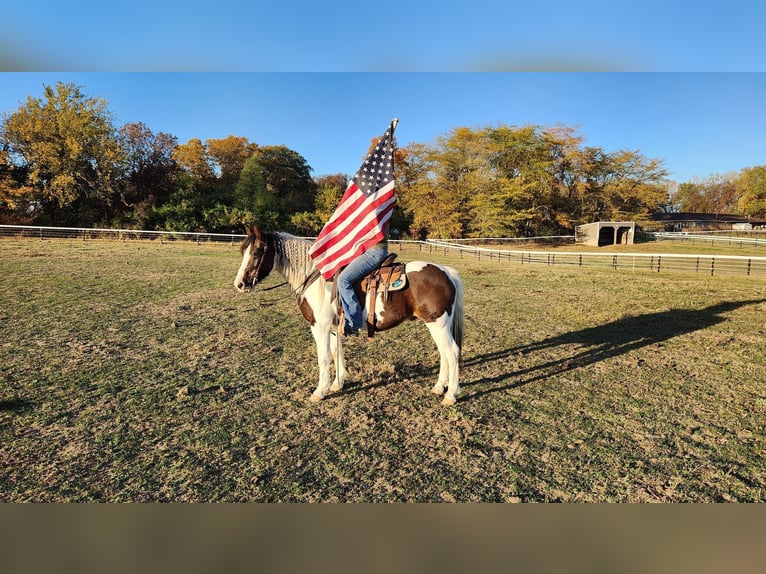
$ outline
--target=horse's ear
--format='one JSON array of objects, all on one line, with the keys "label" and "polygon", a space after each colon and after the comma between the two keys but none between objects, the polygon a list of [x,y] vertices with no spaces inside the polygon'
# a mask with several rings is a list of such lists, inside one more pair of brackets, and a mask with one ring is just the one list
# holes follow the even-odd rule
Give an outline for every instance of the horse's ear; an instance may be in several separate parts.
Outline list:
[{"label": "horse's ear", "polygon": [[249,236],[253,234],[253,233],[250,227],[246,224],[245,223],[245,227],[246,235]]},{"label": "horse's ear", "polygon": [[260,231],[256,225],[253,225],[252,232],[255,236],[258,241],[262,241],[262,236]]}]

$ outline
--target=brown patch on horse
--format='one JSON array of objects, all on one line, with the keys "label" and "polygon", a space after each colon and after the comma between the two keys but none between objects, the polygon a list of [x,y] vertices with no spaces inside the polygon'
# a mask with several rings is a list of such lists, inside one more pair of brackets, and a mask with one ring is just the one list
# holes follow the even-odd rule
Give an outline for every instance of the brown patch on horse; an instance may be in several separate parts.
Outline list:
[{"label": "brown patch on horse", "polygon": [[403,290],[390,292],[383,308],[382,319],[377,322],[375,331],[383,331],[394,327],[406,320],[421,319],[426,322],[432,322],[436,320],[453,307],[456,294],[454,286],[445,272],[434,265],[428,264],[418,271],[408,272],[408,285]]},{"label": "brown patch on horse", "polygon": [[[412,281],[417,283],[417,290],[420,295],[418,299],[421,304],[413,311],[415,316],[427,322],[433,322],[454,306],[456,293],[455,288],[448,276],[444,271],[433,265],[428,264],[421,270],[411,274]],[[449,289],[444,289],[445,284]]]},{"label": "brown patch on horse", "polygon": [[303,316],[312,327],[315,323],[315,318],[313,310],[306,300],[302,299],[299,304],[299,308]]}]

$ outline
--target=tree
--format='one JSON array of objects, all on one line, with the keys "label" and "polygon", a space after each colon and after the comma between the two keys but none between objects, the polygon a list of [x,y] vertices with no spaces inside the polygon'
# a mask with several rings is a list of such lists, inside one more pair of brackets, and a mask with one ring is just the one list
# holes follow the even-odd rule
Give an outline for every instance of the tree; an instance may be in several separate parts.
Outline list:
[{"label": "tree", "polygon": [[341,173],[319,177],[316,181],[317,189],[315,197],[315,211],[316,219],[324,224],[329,220],[340,202],[348,185],[348,179],[346,175]]},{"label": "tree", "polygon": [[28,219],[33,213],[30,209],[29,199],[34,192],[32,188],[25,186],[26,175],[25,171],[16,167],[11,161],[8,152],[0,148],[0,217],[9,216],[9,221],[14,223]]},{"label": "tree", "polygon": [[739,196],[738,205],[742,213],[756,217],[766,217],[766,166],[758,166],[744,169],[737,180],[736,185]]},{"label": "tree", "polygon": [[731,173],[723,175],[714,174],[702,179],[696,179],[690,182],[680,184],[675,195],[675,200],[679,205],[681,211],[699,213],[735,213],[739,212],[738,199],[739,195],[736,175]]},{"label": "tree", "polygon": [[124,213],[131,224],[143,227],[148,217],[148,210],[152,205],[169,197],[174,190],[176,172],[178,168],[172,156],[178,141],[174,136],[160,132],[156,135],[141,122],[127,124],[120,129],[119,138],[125,159],[124,175],[119,184],[119,202],[115,202],[114,209],[117,215]]},{"label": "tree", "polygon": [[412,234],[448,237],[469,236],[527,236],[571,232],[576,224],[601,219],[640,219],[656,209],[666,198],[666,173],[661,161],[646,158],[636,151],[607,152],[599,148],[582,147],[583,140],[571,127],[501,126],[480,129],[458,128],[437,139],[434,145],[411,144],[407,147],[408,159],[402,178],[400,202],[406,214],[412,217]]},{"label": "tree", "polygon": [[[562,145],[553,133],[534,126],[511,127],[502,126],[486,130],[486,136],[491,145],[489,162],[493,170],[492,176],[495,182],[491,195],[481,208],[485,219],[494,211],[493,219],[503,225],[494,227],[505,230],[504,236],[526,236],[558,231],[559,226],[553,216],[559,207],[558,195],[559,187],[556,176],[559,171],[556,145]],[[474,235],[482,235],[482,229],[476,229]]]},{"label": "tree", "polygon": [[406,214],[410,216],[412,223],[409,231],[412,236],[424,239],[429,236],[447,238],[461,237],[462,233],[461,215],[462,211],[461,202],[465,199],[453,187],[443,185],[444,177],[438,147],[415,143],[407,146],[408,162],[402,175],[398,202]]},{"label": "tree", "polygon": [[604,197],[604,209],[599,219],[618,221],[627,220],[641,220],[657,210],[666,198],[666,187],[663,183],[667,175],[661,160],[644,158],[638,151],[622,150],[607,155],[609,163],[609,174],[604,183],[602,190]]},{"label": "tree", "polygon": [[211,185],[215,177],[212,162],[206,146],[199,138],[192,138],[185,144],[177,145],[173,153],[173,158],[182,169],[198,182],[204,185]]},{"label": "tree", "polygon": [[300,154],[284,146],[263,146],[258,149],[255,155],[262,168],[262,172],[266,185],[266,189],[277,197],[284,214],[289,215],[293,213],[313,210],[317,185],[310,176],[311,168]]},{"label": "tree", "polygon": [[[4,118],[0,139],[13,165],[26,173],[25,186],[35,191],[28,199],[31,204],[42,206],[54,220],[78,219],[77,223],[91,223],[100,209],[107,205],[112,195],[122,162],[122,154],[106,101],[98,98],[86,97],[77,85],[58,82],[55,87],[45,86],[43,98],[28,97],[24,105]],[[65,214],[63,208],[69,208]]]},{"label": "tree", "polygon": [[276,229],[284,220],[280,216],[280,207],[278,199],[271,190],[267,189],[263,173],[263,169],[257,157],[253,156],[245,162],[235,189],[235,199],[234,207],[240,209],[246,218],[239,223],[255,223],[262,229],[269,231]]},{"label": "tree", "polygon": [[220,173],[219,178],[220,182],[223,187],[232,186],[236,184],[245,163],[256,152],[258,148],[257,144],[249,143],[247,138],[230,135],[222,139],[210,139],[206,140],[208,154],[212,163],[217,167]]}]

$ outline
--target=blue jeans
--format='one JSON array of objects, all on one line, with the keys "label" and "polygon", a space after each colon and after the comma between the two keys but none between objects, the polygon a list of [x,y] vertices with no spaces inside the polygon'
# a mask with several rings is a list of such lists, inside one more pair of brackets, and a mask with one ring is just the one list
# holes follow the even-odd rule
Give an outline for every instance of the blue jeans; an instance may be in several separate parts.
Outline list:
[{"label": "blue jeans", "polygon": [[363,309],[355,294],[353,285],[382,263],[388,253],[387,248],[371,248],[350,262],[338,276],[338,294],[344,310],[346,327],[352,330],[358,330],[362,327],[363,321],[362,313]]}]

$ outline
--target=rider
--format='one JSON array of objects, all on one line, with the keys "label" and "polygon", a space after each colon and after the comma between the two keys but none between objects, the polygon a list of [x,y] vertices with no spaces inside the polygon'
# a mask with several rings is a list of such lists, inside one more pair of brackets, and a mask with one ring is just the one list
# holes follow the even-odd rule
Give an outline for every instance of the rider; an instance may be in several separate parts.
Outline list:
[{"label": "rider", "polygon": [[349,263],[339,274],[337,280],[337,287],[345,318],[341,334],[345,336],[358,334],[363,324],[362,306],[354,292],[354,284],[383,263],[388,254],[388,242],[387,238],[388,228],[387,221],[383,229],[383,238]]}]

